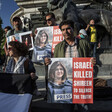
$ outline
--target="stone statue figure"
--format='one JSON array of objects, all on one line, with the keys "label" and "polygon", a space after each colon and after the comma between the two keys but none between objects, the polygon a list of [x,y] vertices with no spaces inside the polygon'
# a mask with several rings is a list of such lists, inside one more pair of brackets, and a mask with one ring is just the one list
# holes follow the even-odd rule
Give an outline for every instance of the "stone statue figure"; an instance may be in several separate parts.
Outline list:
[{"label": "stone statue figure", "polygon": [[23,30],[24,32],[29,31],[32,29],[32,24],[31,20],[27,17],[23,17],[22,20],[23,26]]},{"label": "stone statue figure", "polygon": [[[90,9],[78,10],[76,6],[72,0],[48,0],[48,2],[47,6],[49,10],[49,11],[54,13],[56,17],[56,20],[58,20],[58,24],[63,20],[73,20],[76,25],[77,25],[78,29],[78,30],[82,28],[85,28],[87,24],[88,24],[91,19],[94,19],[99,26],[101,29],[102,27],[102,32],[100,29],[99,32],[101,31],[102,37],[100,38],[104,38],[104,34],[106,35],[107,34],[109,38],[109,44],[112,44],[110,43],[112,32],[112,12],[107,10],[99,9]],[[104,29],[104,33],[103,32]]]},{"label": "stone statue figure", "polygon": [[78,18],[78,14],[76,6],[73,2],[72,0],[48,0],[48,2],[47,6],[49,10],[50,11],[54,13],[55,15],[56,13],[56,21],[57,19],[60,23],[61,20],[73,20],[76,25],[77,25],[77,26],[79,30],[80,24]]}]

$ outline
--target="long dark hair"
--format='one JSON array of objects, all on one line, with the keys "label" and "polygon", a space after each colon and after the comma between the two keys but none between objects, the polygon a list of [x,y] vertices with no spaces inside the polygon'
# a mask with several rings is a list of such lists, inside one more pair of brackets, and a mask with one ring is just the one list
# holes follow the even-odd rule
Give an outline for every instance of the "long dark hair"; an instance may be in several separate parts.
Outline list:
[{"label": "long dark hair", "polygon": [[46,39],[45,44],[47,44],[48,40],[48,35],[44,30],[40,30],[37,37],[36,38],[35,44],[38,46],[40,46],[40,39],[42,36],[42,34],[45,34],[47,38]]},{"label": "long dark hair", "polygon": [[18,41],[12,41],[8,43],[10,44],[9,45],[13,47],[15,50],[16,48],[16,54],[19,56],[26,56],[28,53],[28,47],[24,44],[26,43],[22,43]]},{"label": "long dark hair", "polygon": [[67,71],[63,64],[61,64],[63,63],[59,61],[55,61],[51,66],[49,72],[49,81],[55,82],[54,81],[56,68],[59,66],[61,66],[62,67],[64,71],[64,75],[62,77],[62,82],[64,82],[66,80],[67,76]]}]

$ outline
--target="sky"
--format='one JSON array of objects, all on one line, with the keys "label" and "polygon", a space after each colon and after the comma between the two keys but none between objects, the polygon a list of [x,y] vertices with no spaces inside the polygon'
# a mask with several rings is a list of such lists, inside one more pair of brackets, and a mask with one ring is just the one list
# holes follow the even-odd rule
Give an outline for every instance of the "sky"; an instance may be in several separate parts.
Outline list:
[{"label": "sky", "polygon": [[19,8],[14,0],[0,0],[0,16],[2,20],[3,24],[2,23],[2,28],[6,27],[7,26],[11,26],[12,27],[10,23],[10,17],[13,13],[14,12]]}]

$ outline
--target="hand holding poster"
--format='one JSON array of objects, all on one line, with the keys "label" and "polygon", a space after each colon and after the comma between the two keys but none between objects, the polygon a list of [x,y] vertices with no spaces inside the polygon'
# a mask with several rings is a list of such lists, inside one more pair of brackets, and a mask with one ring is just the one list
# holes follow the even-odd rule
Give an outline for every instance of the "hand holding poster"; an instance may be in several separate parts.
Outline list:
[{"label": "hand holding poster", "polygon": [[[90,58],[51,58],[52,62],[50,66],[49,65],[49,70],[48,77],[49,75],[48,90],[48,102],[53,103],[93,103],[93,69],[92,65],[90,61]],[[79,62],[80,64],[77,63]]]}]

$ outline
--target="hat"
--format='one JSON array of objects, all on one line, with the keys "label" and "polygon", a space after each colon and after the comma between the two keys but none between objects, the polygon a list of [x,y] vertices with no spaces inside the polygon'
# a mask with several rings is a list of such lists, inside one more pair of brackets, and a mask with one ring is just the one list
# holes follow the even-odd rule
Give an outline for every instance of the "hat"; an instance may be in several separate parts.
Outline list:
[{"label": "hat", "polygon": [[83,29],[82,29],[78,32],[84,35],[85,36],[87,36],[87,34],[85,30]]}]

